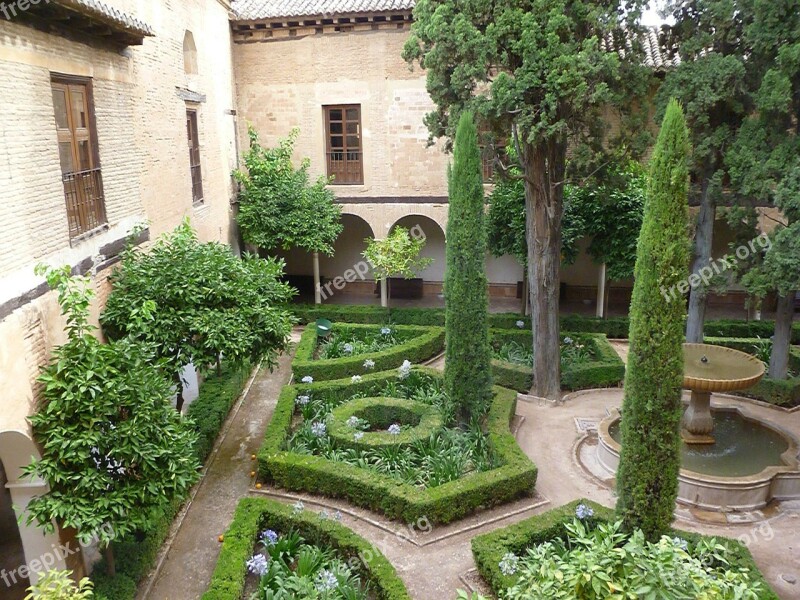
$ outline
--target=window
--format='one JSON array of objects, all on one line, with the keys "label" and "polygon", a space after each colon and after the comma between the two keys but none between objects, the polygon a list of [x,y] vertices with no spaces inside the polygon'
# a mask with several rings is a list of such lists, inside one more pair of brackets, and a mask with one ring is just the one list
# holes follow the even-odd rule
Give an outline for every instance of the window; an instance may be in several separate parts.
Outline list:
[{"label": "window", "polygon": [[107,223],[100,165],[97,149],[97,138],[93,107],[91,81],[85,78],[53,77],[51,82],[58,146],[67,213],[70,238],[79,236]]},{"label": "window", "polygon": [[198,131],[198,114],[196,109],[187,109],[186,114],[190,168],[191,172],[192,189],[193,203],[202,203],[204,198],[203,194],[202,177],[200,159],[200,147]]},{"label": "window", "polygon": [[329,177],[334,177],[333,184],[344,185],[363,184],[363,156],[361,134],[360,105],[324,106],[326,135],[327,171]]}]

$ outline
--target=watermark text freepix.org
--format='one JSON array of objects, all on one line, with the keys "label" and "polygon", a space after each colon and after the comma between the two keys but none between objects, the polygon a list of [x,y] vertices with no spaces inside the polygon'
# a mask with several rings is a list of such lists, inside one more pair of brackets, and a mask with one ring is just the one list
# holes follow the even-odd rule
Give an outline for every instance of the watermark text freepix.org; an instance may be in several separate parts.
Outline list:
[{"label": "watermark text freepix.org", "polygon": [[734,253],[712,261],[707,265],[702,267],[696,272],[692,273],[687,279],[679,282],[668,289],[662,285],[660,290],[664,298],[669,302],[682,297],[691,289],[695,289],[701,286],[707,286],[713,277],[735,267],[738,262],[744,260],[761,250],[770,250],[772,242],[766,232],[736,248]]},{"label": "watermark text freepix.org", "polygon": [[7,21],[18,16],[19,13],[27,11],[32,7],[44,2],[45,4],[49,4],[51,0],[17,0],[9,3],[5,2],[0,2],[0,14],[2,14]]}]

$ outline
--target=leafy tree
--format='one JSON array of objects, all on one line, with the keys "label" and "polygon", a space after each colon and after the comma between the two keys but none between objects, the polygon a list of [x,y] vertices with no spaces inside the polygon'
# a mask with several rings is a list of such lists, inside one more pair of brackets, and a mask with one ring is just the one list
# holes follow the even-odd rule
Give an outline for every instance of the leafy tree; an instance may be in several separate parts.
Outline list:
[{"label": "leafy tree", "polygon": [[94,598],[92,581],[84,576],[77,584],[71,578],[71,571],[50,570],[44,573],[37,583],[28,588],[29,593],[24,600],[90,600]]},{"label": "leafy tree", "polygon": [[[750,86],[754,72],[748,65],[746,45],[742,36],[751,12],[746,5],[753,0],[671,0],[666,9],[675,18],[675,24],[667,29],[666,44],[669,53],[679,58],[679,64],[668,71],[656,98],[657,118],[661,120],[670,98],[677,98],[684,106],[693,148],[690,164],[690,171],[694,188],[693,194],[698,198],[700,207],[696,224],[693,273],[710,264],[716,208],[722,196],[723,184],[727,177],[725,154],[735,139],[740,127],[753,108]],[[704,285],[691,287],[686,334],[687,342],[702,342],[705,313],[708,290]]]},{"label": "leafy tree", "polygon": [[[274,148],[265,148],[260,145],[257,131],[249,127],[250,149],[244,156],[245,170],[234,171],[234,176],[241,186],[239,197],[240,206],[237,219],[245,242],[266,250],[280,248],[287,250],[296,247],[315,254],[315,271],[318,271],[317,253],[333,255],[333,244],[342,231],[341,208],[336,202],[335,194],[327,188],[328,180],[322,176],[312,183],[308,174],[309,162],[306,158],[296,170],[292,163],[293,148],[299,132],[296,128]],[[315,281],[315,289],[320,282]]]},{"label": "leafy tree", "polygon": [[[452,141],[461,111],[472,110],[496,137],[511,130],[517,170],[511,177],[522,179],[526,202],[526,231],[534,345],[534,394],[550,398],[560,397],[559,352],[559,325],[558,316],[562,218],[567,149],[572,144],[577,165],[603,165],[599,158],[609,126],[602,112],[612,109],[628,114],[634,100],[645,92],[649,74],[643,66],[637,23],[645,0],[606,1],[578,0],[501,0],[489,3],[454,0],[419,0],[415,6],[412,33],[403,52],[409,62],[418,61],[427,73],[427,89],[437,108],[425,118],[432,138],[446,136]],[[625,53],[616,52],[614,41],[623,44],[626,29],[630,40]],[[623,121],[622,133],[629,132],[627,119]]]},{"label": "leafy tree", "polygon": [[180,372],[190,362],[203,374],[222,359],[234,365],[264,358],[272,368],[277,353],[285,347],[291,327],[291,316],[284,307],[292,295],[292,288],[280,282],[283,263],[275,259],[262,259],[248,255],[238,259],[224,244],[199,242],[190,224],[186,221],[171,233],[163,235],[148,252],[131,246],[123,254],[120,266],[111,276],[113,287],[101,318],[104,329],[114,338],[126,335],[154,344],[159,356],[166,359],[178,388],[178,410],[182,409],[183,399]]},{"label": "leafy tree", "polygon": [[454,164],[449,177],[449,200],[446,253],[447,265],[444,285],[446,325],[446,356],[444,382],[446,393],[459,407],[459,419],[463,423],[482,417],[492,398],[491,359],[488,328],[488,284],[485,272],[486,236],[484,222],[484,206],[481,156],[477,141],[477,132],[471,112],[463,112],[455,139]]},{"label": "leafy tree", "polygon": [[386,282],[390,276],[400,276],[406,279],[414,277],[434,261],[430,258],[423,258],[419,256],[426,243],[424,237],[413,237],[407,229],[397,225],[384,240],[379,240],[372,238],[365,239],[367,246],[362,255],[371,264],[375,278],[382,283],[382,306],[388,306],[388,293],[386,293]]},{"label": "leafy tree", "polygon": [[771,245],[765,254],[756,254],[756,260],[745,266],[742,281],[750,292],[761,298],[773,290],[778,294],[776,325],[769,371],[770,377],[784,379],[787,375],[795,292],[800,288],[800,16],[796,2],[789,0],[742,0],[741,9],[746,11],[749,19],[743,30],[743,43],[747,52],[755,101],[755,112],[746,119],[726,158],[732,185],[741,211],[733,211],[734,218],[745,216],[744,223],[755,222],[754,204],[775,205],[783,214],[783,220],[771,235]]},{"label": "leafy tree", "polygon": [[41,448],[41,457],[26,468],[27,475],[42,478],[50,487],[48,492],[33,499],[28,505],[28,522],[35,522],[47,531],[54,531],[53,521],[63,528],[75,528],[80,540],[86,542],[95,539],[106,548],[110,575],[114,569],[110,543],[116,537],[146,528],[149,514],[177,498],[183,498],[198,478],[199,464],[193,452],[196,436],[185,420],[171,408],[172,384],[150,346],[125,338],[104,345],[92,334],[94,329],[88,322],[92,293],[89,277],[72,278],[67,266],[59,269],[38,268],[58,294],[58,300],[66,320],[67,343],[54,350],[52,360],[39,377],[42,388],[42,402],[30,420],[34,434]]},{"label": "leafy tree", "polygon": [[630,349],[626,374],[621,426],[622,446],[617,479],[617,510],[627,531],[641,529],[648,540],[655,542],[668,531],[672,521],[678,485],[681,403],[683,376],[683,322],[687,311],[681,299],[669,299],[659,290],[670,289],[688,276],[689,246],[687,239],[688,221],[687,200],[689,179],[687,162],[689,151],[688,134],[681,106],[674,101],[668,105],[650,166],[650,175],[635,269],[635,280],[630,315]]}]

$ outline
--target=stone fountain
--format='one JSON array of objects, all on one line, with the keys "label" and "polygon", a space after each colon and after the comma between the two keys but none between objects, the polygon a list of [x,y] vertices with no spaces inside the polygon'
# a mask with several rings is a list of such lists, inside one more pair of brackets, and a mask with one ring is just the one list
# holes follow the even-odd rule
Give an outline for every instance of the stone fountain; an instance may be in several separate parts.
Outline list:
[{"label": "stone fountain", "polygon": [[681,436],[686,444],[712,444],[716,442],[713,435],[714,421],[711,411],[711,392],[720,393],[748,389],[760,381],[765,373],[765,367],[763,362],[746,353],[720,346],[687,342],[684,346],[684,388],[691,390],[691,399],[681,421]]}]

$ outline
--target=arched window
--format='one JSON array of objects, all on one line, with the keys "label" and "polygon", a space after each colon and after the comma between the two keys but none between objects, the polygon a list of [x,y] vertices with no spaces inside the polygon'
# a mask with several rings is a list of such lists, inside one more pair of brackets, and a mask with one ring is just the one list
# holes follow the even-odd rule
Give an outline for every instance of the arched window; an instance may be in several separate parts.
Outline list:
[{"label": "arched window", "polygon": [[185,74],[198,74],[197,50],[192,32],[187,30],[185,33],[183,44],[184,63]]}]

